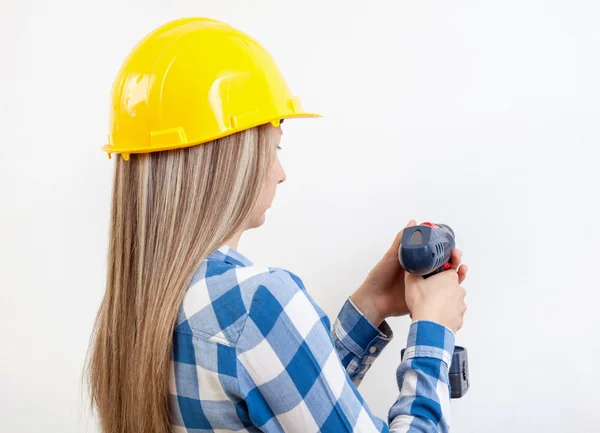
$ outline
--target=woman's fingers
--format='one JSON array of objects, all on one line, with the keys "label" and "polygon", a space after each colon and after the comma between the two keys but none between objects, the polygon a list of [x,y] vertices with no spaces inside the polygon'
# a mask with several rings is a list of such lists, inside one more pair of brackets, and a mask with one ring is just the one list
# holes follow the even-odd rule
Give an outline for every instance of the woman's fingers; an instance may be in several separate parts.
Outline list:
[{"label": "woman's fingers", "polygon": [[462,283],[466,278],[468,270],[468,266],[465,264],[461,264],[458,270],[459,284],[463,284]]},{"label": "woman's fingers", "polygon": [[459,267],[461,263],[462,257],[462,251],[456,248],[454,248],[452,252],[451,258],[450,261],[451,266],[450,269],[453,269],[458,270]]},{"label": "woman's fingers", "polygon": [[462,251],[456,248],[452,252],[451,259],[450,263],[451,265],[450,269],[455,269],[458,273],[459,281],[460,285],[466,278],[468,270],[468,266],[462,264]]},{"label": "woman's fingers", "polygon": [[[400,246],[404,228],[397,233],[397,234],[390,249],[394,256],[397,256],[398,250]],[[411,219],[405,228],[408,227],[415,226],[417,222],[413,219]]]}]

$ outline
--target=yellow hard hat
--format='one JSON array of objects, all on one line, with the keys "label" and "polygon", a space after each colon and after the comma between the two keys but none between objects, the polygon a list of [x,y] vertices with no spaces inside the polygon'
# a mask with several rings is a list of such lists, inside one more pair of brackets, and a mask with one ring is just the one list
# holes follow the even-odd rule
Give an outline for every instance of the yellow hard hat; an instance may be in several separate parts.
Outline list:
[{"label": "yellow hard hat", "polygon": [[252,37],[224,23],[206,18],[186,18],[170,22],[154,30],[135,46],[124,62],[113,84],[108,144],[101,148],[109,154],[120,153],[126,161],[131,153],[144,153],[192,146],[203,143],[269,122],[277,127],[281,119],[295,117],[320,117],[302,109],[298,98],[293,96],[275,62],[266,50]]}]

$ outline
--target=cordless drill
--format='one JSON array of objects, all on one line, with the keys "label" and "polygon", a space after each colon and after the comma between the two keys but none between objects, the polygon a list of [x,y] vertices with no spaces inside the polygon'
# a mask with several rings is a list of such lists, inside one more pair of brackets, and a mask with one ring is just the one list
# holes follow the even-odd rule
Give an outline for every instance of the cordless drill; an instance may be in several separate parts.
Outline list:
[{"label": "cordless drill", "polygon": [[[407,272],[427,278],[450,268],[450,263],[452,251],[455,247],[455,239],[454,232],[448,225],[425,222],[420,225],[405,228],[398,253],[400,263]],[[451,393],[451,398],[460,398],[467,392],[470,382],[468,368],[467,350],[463,347],[455,346],[449,373]],[[404,349],[401,356],[404,357]]]}]

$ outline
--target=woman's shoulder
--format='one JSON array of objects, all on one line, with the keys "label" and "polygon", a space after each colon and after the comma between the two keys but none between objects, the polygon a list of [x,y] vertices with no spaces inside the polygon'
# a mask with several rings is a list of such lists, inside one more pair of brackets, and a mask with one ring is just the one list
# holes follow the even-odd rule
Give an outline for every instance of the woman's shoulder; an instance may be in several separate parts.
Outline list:
[{"label": "woman's shoulder", "polygon": [[306,290],[306,289],[302,280],[298,275],[291,271],[287,269],[280,268],[274,267],[269,267],[269,274],[266,280],[267,283],[272,282],[277,282],[294,290]]},{"label": "woman's shoulder", "polygon": [[266,302],[286,305],[297,292],[306,290],[300,277],[288,269],[258,265],[240,266],[219,262],[206,261],[194,276],[187,290],[180,308],[175,331],[191,334],[196,337],[234,346],[243,328],[253,305],[255,310]]}]

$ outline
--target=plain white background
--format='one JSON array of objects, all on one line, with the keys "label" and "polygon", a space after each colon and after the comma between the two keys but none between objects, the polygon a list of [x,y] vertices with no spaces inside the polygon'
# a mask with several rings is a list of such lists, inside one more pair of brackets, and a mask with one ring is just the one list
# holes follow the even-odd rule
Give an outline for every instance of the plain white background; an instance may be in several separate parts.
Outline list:
[{"label": "plain white background", "polygon": [[[470,272],[466,283],[469,309],[457,342],[470,350],[472,388],[463,399],[452,402],[454,433],[592,432],[600,425],[600,311],[599,149],[600,139],[600,4],[595,1],[327,1],[84,1],[0,0],[0,20],[0,282],[0,430],[8,432],[97,432],[81,394],[81,371],[94,318],[103,293],[112,164],[100,150],[108,131],[109,89],[121,63],[137,40],[162,23],[185,16],[206,16],[223,20],[253,35],[269,49],[305,108],[323,113],[324,119],[286,121],[281,157],[289,179],[279,189],[265,226],[243,236],[239,249],[257,263],[288,268],[301,276],[314,297],[333,318],[348,295],[360,284],[410,218],[447,223],[454,228]],[[397,394],[395,371],[410,319],[391,319],[396,336],[359,387],[373,411],[384,419]]]}]

